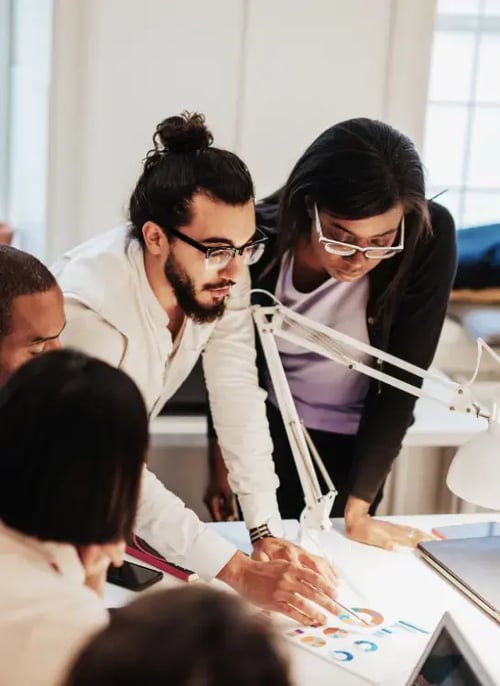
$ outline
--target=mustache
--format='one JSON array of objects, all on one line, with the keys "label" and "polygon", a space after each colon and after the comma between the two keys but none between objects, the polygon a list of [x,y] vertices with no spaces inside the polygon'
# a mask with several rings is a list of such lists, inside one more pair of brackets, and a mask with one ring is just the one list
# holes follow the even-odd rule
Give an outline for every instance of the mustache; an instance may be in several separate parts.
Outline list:
[{"label": "mustache", "polygon": [[203,287],[203,290],[208,290],[208,291],[221,289],[234,286],[236,282],[234,282],[230,280],[226,280],[226,281],[219,282],[218,284],[213,284],[207,285]]}]

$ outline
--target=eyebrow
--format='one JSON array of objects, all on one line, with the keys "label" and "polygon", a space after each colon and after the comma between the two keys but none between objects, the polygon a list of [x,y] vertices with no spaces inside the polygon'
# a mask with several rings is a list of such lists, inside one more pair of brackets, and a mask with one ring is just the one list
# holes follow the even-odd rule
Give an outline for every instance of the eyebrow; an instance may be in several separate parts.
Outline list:
[{"label": "eyebrow", "polygon": [[[213,236],[207,238],[200,242],[203,244],[210,244],[214,243],[229,247],[236,247],[233,241],[232,241],[226,237]],[[252,235],[248,241],[240,247],[244,247],[254,242],[255,237],[258,233],[257,229]]]},{"label": "eyebrow", "polygon": [[235,247],[233,242],[229,239],[225,237],[212,236],[200,242],[204,244],[209,243],[214,243],[223,244],[231,247]]},{"label": "eyebrow", "polygon": [[61,335],[64,330],[66,326],[67,323],[66,320],[60,332],[53,336],[45,337],[36,337],[32,339],[31,343],[34,344],[48,342],[54,340],[56,340]]},{"label": "eyebrow", "polygon": [[[328,232],[328,229],[335,228],[339,229],[353,237],[358,238],[360,237],[358,236],[348,229],[344,227],[336,222],[331,222],[330,226],[325,228]],[[397,228],[389,229],[384,232],[371,236],[370,237],[371,241],[373,239],[385,237],[398,231],[399,225]]]}]

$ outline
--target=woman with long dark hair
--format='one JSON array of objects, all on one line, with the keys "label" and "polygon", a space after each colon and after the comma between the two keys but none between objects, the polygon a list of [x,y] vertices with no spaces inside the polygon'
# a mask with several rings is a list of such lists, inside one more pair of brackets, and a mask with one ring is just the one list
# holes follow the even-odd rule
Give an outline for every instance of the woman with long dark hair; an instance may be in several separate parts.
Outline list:
[{"label": "woman with long dark hair", "polygon": [[[445,208],[426,199],[422,163],[411,140],[385,123],[360,117],[334,125],[319,136],[297,162],[284,187],[257,205],[257,225],[270,236],[264,257],[252,270],[253,286],[273,293],[284,305],[301,314],[426,369],[432,361],[442,327],[456,266],[454,221]],[[277,343],[297,409],[315,444],[338,491],[332,516],[345,516],[347,534],[354,539],[383,547],[416,544],[424,535],[415,530],[371,519],[383,495],[383,486],[413,417],[414,397],[288,343]],[[304,506],[303,496],[279,410],[266,371],[262,373],[263,382],[269,392],[268,413],[274,445],[274,460],[280,483],[278,498],[282,516],[297,518]],[[209,501],[216,516],[230,496],[222,478]],[[418,384],[418,379],[382,365],[385,371]]]},{"label": "woman with long dark hair", "polygon": [[55,686],[61,683],[68,665],[91,635],[107,624],[108,616],[102,599],[108,566],[121,566],[127,538],[132,534],[148,445],[148,419],[144,402],[136,384],[124,373],[103,362],[69,350],[56,350],[35,357],[14,373],[0,392],[0,686]]}]

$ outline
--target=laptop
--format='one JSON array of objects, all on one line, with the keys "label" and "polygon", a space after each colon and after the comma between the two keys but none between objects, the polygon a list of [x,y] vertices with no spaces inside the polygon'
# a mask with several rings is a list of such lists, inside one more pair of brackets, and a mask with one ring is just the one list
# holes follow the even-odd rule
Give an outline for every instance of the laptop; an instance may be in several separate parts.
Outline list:
[{"label": "laptop", "polygon": [[423,559],[431,565],[496,621],[500,623],[500,536],[488,536],[478,538],[450,539],[439,541],[430,541],[419,543],[418,548]]},{"label": "laptop", "polygon": [[472,650],[449,613],[445,613],[438,625],[405,686],[495,686],[495,682],[480,662],[476,654]]}]

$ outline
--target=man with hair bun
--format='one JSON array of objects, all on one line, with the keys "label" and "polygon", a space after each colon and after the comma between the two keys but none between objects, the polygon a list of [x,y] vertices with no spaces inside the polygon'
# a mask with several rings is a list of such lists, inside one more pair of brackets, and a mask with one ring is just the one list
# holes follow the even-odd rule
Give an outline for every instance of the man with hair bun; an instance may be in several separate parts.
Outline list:
[{"label": "man with hair bun", "polygon": [[207,526],[147,470],[137,520],[137,533],[173,562],[189,568],[208,580],[216,576],[265,609],[279,611],[303,623],[322,623],[326,618],[320,608],[337,613],[335,572],[327,562],[282,539],[282,525],[276,498],[277,480],[272,461],[272,447],[265,409],[265,393],[258,385],[253,325],[249,304],[250,281],[248,267],[261,257],[266,238],[255,226],[254,189],[248,169],[235,154],[212,146],[213,138],[202,115],[185,113],[160,122],[153,137],[154,147],[146,156],[143,170],[130,199],[128,224],[101,235],[68,252],[54,268],[64,293],[67,321],[63,342],[102,359],[128,373],[142,390],[150,417],[154,418],[187,376],[201,355],[212,415],[231,483],[239,501],[253,543],[254,559],[248,558]]}]

